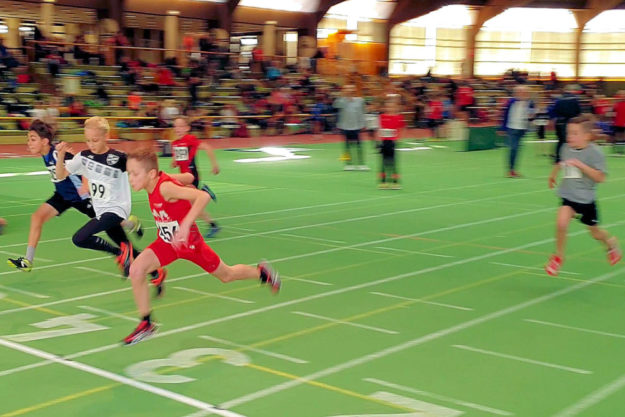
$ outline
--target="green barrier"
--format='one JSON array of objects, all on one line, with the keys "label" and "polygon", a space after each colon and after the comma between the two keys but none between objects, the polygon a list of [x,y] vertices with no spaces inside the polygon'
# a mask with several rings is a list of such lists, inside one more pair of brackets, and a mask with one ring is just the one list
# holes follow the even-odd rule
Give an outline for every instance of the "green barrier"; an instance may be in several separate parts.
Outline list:
[{"label": "green barrier", "polygon": [[504,137],[497,134],[497,127],[473,127],[469,129],[469,136],[467,143],[466,151],[470,151],[494,149],[496,147],[504,146]]}]

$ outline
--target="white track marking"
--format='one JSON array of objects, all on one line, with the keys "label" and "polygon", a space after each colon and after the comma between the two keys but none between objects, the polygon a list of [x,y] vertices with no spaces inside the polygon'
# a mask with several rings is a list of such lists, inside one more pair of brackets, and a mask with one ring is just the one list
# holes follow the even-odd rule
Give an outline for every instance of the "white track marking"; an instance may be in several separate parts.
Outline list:
[{"label": "white track marking", "polygon": [[[611,395],[621,390],[625,385],[625,375],[622,375],[617,379],[602,387],[596,390],[565,409],[553,415],[552,417],[572,417],[581,413],[602,401]],[[619,412],[615,415],[621,414]]]},{"label": "white track marking", "polygon": [[213,297],[246,304],[252,304],[256,302],[248,300],[238,298],[221,295],[219,294],[211,293],[199,290],[183,287],[177,287],[171,287],[178,290],[179,290],[197,294],[202,295]]},{"label": "white track marking", "polygon": [[292,281],[290,280],[297,281],[323,286],[331,286],[335,284],[316,280],[311,280],[299,278],[295,277],[287,276],[281,274],[281,277],[286,279],[287,280]]},{"label": "white track marking", "polygon": [[[21,307],[8,310],[0,311],[0,316],[12,313],[24,311],[43,307],[47,307],[60,304],[88,299],[95,298],[107,295],[129,291],[132,289],[129,287],[125,287],[119,289],[96,293],[89,294],[55,301],[36,305]],[[174,282],[205,275],[207,274],[204,272],[202,273],[196,274],[170,279],[168,279],[167,282]]]},{"label": "white track marking", "polygon": [[456,399],[449,397],[421,390],[397,384],[374,378],[363,378],[364,381],[399,390],[414,394],[415,394],[458,405],[498,415],[507,416],[515,415],[513,413],[474,403]]},{"label": "white track marking", "polygon": [[617,338],[621,338],[625,339],[625,334],[620,334],[601,331],[583,328],[571,326],[555,323],[537,320],[531,319],[525,319],[524,321],[543,325],[548,326],[572,330],[600,335],[605,336]]},{"label": "white track marking", "polygon": [[260,349],[253,348],[249,346],[210,336],[202,335],[204,336],[198,336],[203,339],[219,343],[230,346],[241,348],[247,351],[259,353],[268,356],[299,364],[303,364],[308,363],[308,361],[286,355],[281,354]]},{"label": "white track marking", "polygon": [[430,256],[439,257],[449,258],[453,258],[453,256],[447,255],[437,254],[425,252],[406,250],[394,248],[384,247],[378,246],[375,248],[386,250],[394,251],[402,253],[417,254]]},{"label": "white track marking", "polygon": [[371,326],[361,324],[348,321],[341,320],[323,316],[310,313],[298,311],[294,311],[293,314],[319,319],[325,321],[331,322],[337,324],[341,324],[364,329],[378,332],[388,334],[399,334],[399,332],[382,328]]},{"label": "white track marking", "polygon": [[25,295],[36,298],[44,299],[45,298],[50,298],[50,296],[27,291],[15,288],[2,285],[0,285],[0,289],[4,289],[10,291],[11,291]]},{"label": "white track marking", "polygon": [[464,307],[460,306],[442,303],[435,302],[413,298],[405,297],[386,293],[378,292],[369,292],[372,294],[386,297],[391,298],[400,299],[408,301],[412,301],[425,304],[429,304],[453,309],[468,311],[473,311],[473,308]]},{"label": "white track marking", "polygon": [[478,353],[517,361],[536,365],[546,367],[562,370],[574,373],[583,374],[592,374],[592,371],[576,368],[545,362],[513,355],[477,348],[465,345],[452,345],[452,347],[460,349]]},{"label": "white track marking", "polygon": [[[0,251],[0,253],[8,255],[15,257],[19,257],[23,255],[17,254],[19,253],[4,251]],[[47,262],[54,262],[54,261],[49,259],[40,257],[39,257],[34,258],[38,261]]]},{"label": "white track marking", "polygon": [[76,269],[84,270],[90,272],[98,273],[104,275],[110,276],[124,280],[125,278],[119,273],[113,273],[108,271],[104,271],[92,268],[86,267],[73,267]]},{"label": "white track marking", "polygon": [[[44,269],[52,268],[57,267],[77,264],[82,263],[89,262],[106,259],[112,259],[111,256],[105,256],[103,257],[89,258],[77,261],[74,261],[57,264],[36,267],[37,271]],[[0,271],[0,275],[6,275],[18,273],[24,273],[18,270],[1,272]]]},{"label": "white track marking", "polygon": [[64,366],[94,375],[165,398],[193,407],[210,412],[217,415],[225,417],[244,417],[240,414],[218,408],[211,404],[180,394],[142,382],[98,368],[82,363],[65,359],[50,353],[0,338],[0,344],[8,348],[51,361],[60,365]]},{"label": "white track marking", "polygon": [[[223,317],[163,332],[157,333],[151,337],[152,340],[158,338],[193,330],[241,318],[264,313],[272,310],[334,295],[340,294],[423,274],[504,254],[550,242],[554,239],[545,239],[523,245],[441,265],[381,279],[310,296]],[[69,360],[118,348],[120,344],[116,343],[93,348],[66,356]],[[578,284],[572,288],[569,292],[610,278],[616,273],[612,273],[595,279]],[[49,364],[49,361],[43,361],[38,363],[15,369],[0,372],[0,376],[18,372],[23,369],[30,369]],[[55,304],[89,298],[97,297],[104,294],[100,293],[63,300],[58,300]],[[50,304],[25,307],[4,311],[0,311],[0,315],[50,305]],[[485,320],[474,319],[466,328],[500,316],[490,317],[498,312],[490,314]],[[541,298],[535,303],[542,302],[544,297],[553,298],[562,294],[558,292]],[[568,235],[572,237],[581,235],[587,232],[582,230]],[[170,282],[205,274],[199,274],[170,280]],[[442,337],[448,333],[435,333],[434,338]],[[464,326],[458,329],[452,327],[450,333],[462,330]],[[505,309],[501,315],[505,315],[512,311]],[[105,293],[121,292],[125,290],[116,290]],[[517,309],[526,308],[524,304]],[[417,343],[422,343],[429,340],[424,340]],[[605,226],[614,226],[618,223]],[[367,362],[375,358],[364,361]]]},{"label": "white track marking", "polygon": [[298,379],[271,386],[235,399],[226,402],[221,405],[225,408],[230,408],[278,393],[316,379],[322,378],[405,350],[476,326],[555,298],[581,289],[599,282],[607,280],[625,272],[625,268],[621,268],[610,273],[601,275],[593,279],[508,307],[479,317],[408,341],[331,367],[313,373]]},{"label": "white track marking", "polygon": [[[494,262],[490,262],[491,264],[505,266],[513,267],[523,269],[537,270],[542,271],[544,272],[544,268],[527,266],[511,264],[506,263]],[[580,275],[580,273],[573,272],[569,272],[560,270],[560,273],[576,275]]]},{"label": "white track marking", "polygon": [[343,241],[333,240],[328,239],[318,238],[313,237],[290,234],[283,233],[282,236],[293,237],[302,239],[306,239],[324,242],[339,244],[343,244],[347,242]]},{"label": "white track marking", "polygon": [[138,319],[126,316],[122,314],[117,313],[106,310],[93,307],[89,306],[79,306],[79,308],[90,311],[95,312],[101,313],[109,316],[118,318],[136,323],[139,321]]}]

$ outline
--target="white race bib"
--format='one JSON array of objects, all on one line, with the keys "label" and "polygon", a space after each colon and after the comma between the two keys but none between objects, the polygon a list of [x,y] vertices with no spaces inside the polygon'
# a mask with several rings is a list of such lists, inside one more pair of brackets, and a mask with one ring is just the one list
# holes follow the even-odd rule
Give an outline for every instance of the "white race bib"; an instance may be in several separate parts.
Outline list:
[{"label": "white race bib", "polygon": [[580,169],[576,167],[567,165],[565,165],[564,168],[564,178],[575,179],[583,178],[582,177],[582,173]]},{"label": "white race bib", "polygon": [[186,147],[174,147],[173,149],[174,153],[174,157],[176,161],[185,161],[189,160],[189,149]]},{"label": "white race bib", "polygon": [[380,129],[379,133],[380,137],[385,138],[389,138],[396,137],[397,135],[397,131],[396,129],[392,129],[384,128],[385,129]]},{"label": "white race bib", "polygon": [[179,224],[176,220],[171,222],[155,222],[158,230],[158,234],[162,240],[168,243],[172,243],[174,233],[179,229]]},{"label": "white race bib", "polygon": [[111,197],[111,191],[110,186],[105,183],[97,181],[91,180],[89,183],[89,188],[92,201],[93,200],[98,200],[103,202],[110,201]]}]

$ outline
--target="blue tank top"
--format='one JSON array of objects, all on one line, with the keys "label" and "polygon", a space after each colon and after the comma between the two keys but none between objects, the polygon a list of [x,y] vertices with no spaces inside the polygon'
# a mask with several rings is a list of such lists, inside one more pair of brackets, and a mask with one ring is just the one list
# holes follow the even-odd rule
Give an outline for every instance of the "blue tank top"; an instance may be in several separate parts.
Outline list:
[{"label": "blue tank top", "polygon": [[[88,194],[81,196],[78,191],[82,186],[82,178],[78,175],[69,175],[65,180],[59,180],[56,175],[57,152],[53,146],[51,146],[49,153],[42,157],[45,165],[51,176],[51,180],[55,186],[56,191],[66,200],[72,202],[79,201],[88,198]],[[66,153],[65,160],[73,158],[72,153]]]}]

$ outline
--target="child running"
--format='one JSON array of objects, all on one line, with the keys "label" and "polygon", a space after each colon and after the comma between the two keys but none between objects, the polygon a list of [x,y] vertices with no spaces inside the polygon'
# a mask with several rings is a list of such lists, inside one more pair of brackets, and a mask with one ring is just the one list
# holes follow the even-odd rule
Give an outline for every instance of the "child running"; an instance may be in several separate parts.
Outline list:
[{"label": "child running", "polygon": [[[172,143],[173,158],[172,163],[172,167],[179,167],[181,174],[172,176],[184,184],[191,184],[199,189],[199,174],[195,159],[198,149],[204,150],[211,161],[213,175],[219,174],[219,168],[215,154],[212,148],[208,143],[202,142],[194,135],[190,134],[191,127],[188,118],[184,116],[177,116],[174,121],[174,131],[176,138]],[[204,236],[208,238],[215,236],[220,229],[216,222],[212,220],[208,212],[203,212],[198,216],[210,226],[209,230]],[[200,188],[210,194],[213,201],[217,201],[215,195],[206,184]]]},{"label": "child running", "polygon": [[[382,159],[379,189],[392,189],[397,190],[401,189],[399,182],[399,175],[397,171],[395,149],[396,142],[401,136],[405,123],[403,116],[399,112],[399,96],[395,94],[389,94],[386,99],[384,113],[380,115],[380,123],[379,136],[381,141],[380,148]],[[390,179],[392,183],[386,181]]]},{"label": "child running", "polygon": [[[54,194],[35,211],[31,217],[27,249],[24,257],[9,258],[7,262],[9,266],[16,268],[24,272],[30,272],[33,266],[36,248],[41,236],[43,225],[54,217],[59,216],[70,208],[74,208],[90,218],[96,217],[93,209],[87,188],[83,186],[82,178],[78,175],[71,175],[61,181],[56,175],[57,151],[53,144],[54,134],[52,126],[36,118],[30,125],[27,140],[28,150],[33,154],[41,156],[46,167],[49,171],[55,188]],[[137,233],[142,236],[141,226],[137,219],[133,224]],[[75,155],[66,152],[65,159],[71,159]]]},{"label": "child running", "polygon": [[605,181],[606,171],[605,157],[600,148],[591,142],[594,120],[591,115],[582,115],[569,120],[567,127],[567,143],[562,146],[560,152],[560,163],[555,164],[549,179],[549,187],[553,188],[556,184],[556,178],[559,171],[564,168],[564,176],[559,188],[559,195],[562,199],[561,206],[558,211],[556,225],[556,253],[551,256],[545,268],[546,272],[552,276],[557,276],[564,260],[565,246],[568,225],[573,217],[579,216],[581,222],[587,226],[592,237],[605,245],[609,264],[614,265],[621,260],[622,254],[616,238],[609,235],[607,231],[598,227],[599,219],[596,202],[596,184]]},{"label": "child running", "polygon": [[[126,168],[126,154],[108,147],[107,142],[110,128],[106,119],[97,116],[86,120],[84,130],[88,149],[77,154],[65,163],[66,153],[70,150],[67,143],[61,142],[56,146],[58,153],[56,167],[57,179],[63,180],[72,174],[84,175],[88,180],[91,197],[96,216],[75,233],[72,239],[77,247],[107,252],[116,256],[116,260],[124,276],[128,276],[131,259],[139,254],[130,243],[122,226],[123,221],[130,215],[131,199]],[[167,275],[165,270],[155,268],[147,272],[152,272],[152,282],[157,288],[157,295],[162,294],[162,283]],[[115,246],[95,235],[105,230],[109,236],[119,247]]]},{"label": "child running", "polygon": [[227,265],[204,241],[195,222],[196,218],[201,214],[211,198],[209,194],[183,184],[159,170],[157,156],[152,150],[141,150],[128,155],[128,170],[130,183],[133,189],[137,191],[145,189],[148,194],[150,207],[158,229],[158,238],[131,263],[130,276],[135,300],[141,320],[136,329],[124,339],[124,344],[134,344],[149,336],[157,330],[151,319],[151,312],[146,275],[150,271],[167,265],[178,259],[185,259],[194,263],[223,282],[247,279],[259,279],[261,283],[269,285],[274,293],[279,291],[281,284],[278,274],[264,261],[256,267],[240,264],[232,266]]}]

